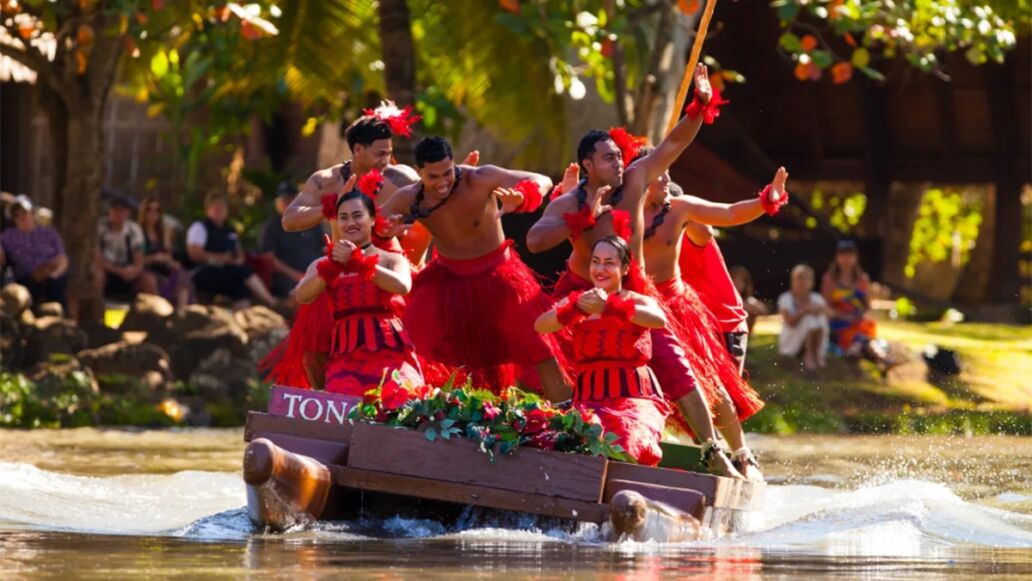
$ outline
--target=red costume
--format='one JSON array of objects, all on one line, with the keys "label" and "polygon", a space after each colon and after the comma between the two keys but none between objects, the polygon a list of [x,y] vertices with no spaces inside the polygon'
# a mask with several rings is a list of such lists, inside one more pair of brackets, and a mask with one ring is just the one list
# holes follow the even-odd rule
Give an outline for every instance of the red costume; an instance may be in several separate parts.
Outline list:
[{"label": "red costume", "polygon": [[401,376],[400,383],[421,386],[423,381],[420,365],[415,356],[412,342],[402,326],[400,315],[404,309],[405,301],[400,295],[392,294],[354,274],[345,274],[336,279],[333,285],[323,293],[331,298],[333,327],[331,352],[326,375],[326,391],[359,396],[379,385],[384,375],[397,370]]},{"label": "red costume", "polygon": [[699,295],[680,279],[676,278],[655,285],[663,298],[664,305],[675,319],[681,323],[686,332],[678,335],[684,348],[691,354],[691,365],[708,399],[712,402],[726,394],[730,396],[740,420],[744,421],[762,408],[763,403],[759,396],[738,373],[738,367],[726,348],[718,321],[702,302]]},{"label": "red costume", "polygon": [[748,332],[747,314],[741,297],[734,285],[719,247],[713,238],[704,247],[697,246],[685,235],[682,240],[679,263],[682,278],[697,294],[703,305],[716,317],[721,332],[726,333]]},{"label": "red costume", "polygon": [[573,345],[577,376],[573,401],[578,409],[589,409],[597,414],[605,430],[619,436],[615,443],[622,446],[639,464],[656,466],[663,457],[659,445],[666,418],[670,413],[670,408],[663,399],[653,372],[647,364],[652,357],[652,344],[649,331],[608,308],[600,317],[580,320],[572,325]]},{"label": "red costume", "polygon": [[543,337],[532,329],[535,319],[551,307],[551,302],[541,289],[536,276],[511,247],[512,241],[506,241],[498,249],[477,258],[460,260],[437,255],[415,278],[404,316],[404,322],[419,353],[427,359],[453,367],[463,366],[473,376],[475,386],[496,390],[512,385],[524,370],[554,356],[557,352],[555,338]]}]

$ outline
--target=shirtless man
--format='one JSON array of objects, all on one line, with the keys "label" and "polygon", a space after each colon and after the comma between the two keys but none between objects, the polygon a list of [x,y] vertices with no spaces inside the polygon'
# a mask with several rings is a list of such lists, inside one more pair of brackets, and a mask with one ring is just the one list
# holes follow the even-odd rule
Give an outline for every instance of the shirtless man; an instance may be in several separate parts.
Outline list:
[{"label": "shirtless man", "polygon": [[[301,192],[283,212],[282,227],[288,231],[301,231],[320,225],[324,219],[332,219],[335,214],[335,202],[350,177],[361,177],[374,170],[382,171],[384,177],[383,184],[373,200],[380,206],[400,188],[418,181],[418,176],[412,168],[404,165],[390,165],[393,153],[392,138],[396,132],[410,134],[407,126],[419,119],[408,114],[408,109],[400,110],[388,101],[375,110],[369,110],[346,129],[345,136],[352,154],[351,160],[317,171],[308,178]],[[326,362],[330,350],[333,320],[328,299],[325,294],[313,303],[299,306],[289,336],[259,364],[259,369],[268,372],[269,379],[278,384],[321,389],[324,385]],[[430,238],[410,230],[400,247],[396,241],[373,235],[378,246],[403,251],[418,264],[427,250]],[[331,203],[327,213],[323,198],[329,194]]]},{"label": "shirtless man", "polygon": [[[644,249],[646,270],[655,283],[668,309],[683,323],[693,330],[684,346],[700,384],[713,404],[714,422],[732,449],[732,462],[737,470],[751,480],[763,479],[758,464],[746,444],[741,423],[761,408],[763,404],[758,395],[742,378],[738,364],[727,350],[720,323],[694,290],[683,282],[679,266],[685,230],[693,225],[734,226],[753,221],[766,212],[773,213],[788,200],[785,185],[788,175],[784,168],[780,168],[769,186],[755,198],[733,204],[719,204],[691,196],[671,197],[669,175],[665,172],[648,187],[644,213],[645,220]],[[639,154],[642,158],[649,153],[645,147]]]},{"label": "shirtless man", "polygon": [[533,330],[534,319],[551,307],[551,301],[543,292],[534,273],[521,261],[504,234],[500,218],[506,213],[534,211],[553,184],[549,178],[539,174],[503,169],[496,166],[455,165],[450,144],[442,137],[423,138],[414,151],[420,181],[397,191],[382,209],[394,227],[388,232],[392,235],[417,222],[429,228],[438,254],[415,278],[403,320],[420,356],[453,367],[465,366],[486,389],[504,389],[516,379],[516,368],[535,368],[545,396],[554,401],[566,400],[571,394],[555,355],[558,351],[553,339],[543,337]]},{"label": "shirtless man", "polygon": [[[653,150],[624,171],[625,156],[629,160],[636,152],[623,152],[610,135],[601,131],[590,131],[582,138],[578,147],[578,163],[586,177],[574,189],[554,198],[547,207],[542,217],[527,234],[527,246],[533,252],[543,252],[569,239],[573,246],[567,270],[556,284],[555,297],[560,298],[575,290],[591,289],[594,285],[588,280],[591,250],[596,240],[630,226],[630,246],[639,270],[644,262],[643,246],[645,193],[647,186],[665,172],[694,139],[707,115],[696,114],[684,117],[667,137]],[[718,444],[705,396],[697,387],[693,372],[676,334],[663,329],[652,331],[653,357],[651,364],[667,397],[677,403],[689,425],[703,443],[705,456],[711,470],[717,473],[742,478],[740,474],[719,451]],[[712,94],[706,67],[701,64],[694,71],[695,103],[688,108],[696,112],[718,105],[711,102]],[[569,186],[571,167],[564,178],[564,190]]]}]

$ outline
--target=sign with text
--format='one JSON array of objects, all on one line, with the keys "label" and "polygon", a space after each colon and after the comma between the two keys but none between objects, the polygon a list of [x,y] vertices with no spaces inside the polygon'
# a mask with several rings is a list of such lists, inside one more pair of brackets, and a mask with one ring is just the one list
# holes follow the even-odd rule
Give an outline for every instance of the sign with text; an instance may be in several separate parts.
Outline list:
[{"label": "sign with text", "polygon": [[360,397],[275,385],[272,386],[268,409],[270,415],[331,424],[344,424],[348,421],[347,417],[351,410],[362,401]]}]

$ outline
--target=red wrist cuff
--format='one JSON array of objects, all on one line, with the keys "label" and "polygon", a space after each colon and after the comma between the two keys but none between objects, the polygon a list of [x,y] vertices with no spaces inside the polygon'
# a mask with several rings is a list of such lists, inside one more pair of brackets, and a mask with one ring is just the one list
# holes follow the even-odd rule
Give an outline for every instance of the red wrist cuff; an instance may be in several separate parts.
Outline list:
[{"label": "red wrist cuff", "polygon": [[716,119],[720,114],[720,107],[730,102],[722,98],[719,91],[713,87],[711,97],[708,103],[702,103],[696,95],[692,102],[687,105],[685,109],[685,113],[690,119],[695,119],[702,115],[704,124],[713,124]]},{"label": "red wrist cuff", "polygon": [[771,200],[771,194],[773,190],[771,184],[767,184],[758,194],[759,199],[765,212],[769,216],[775,216],[783,205],[787,204],[789,196],[787,190],[782,192],[777,200]]},{"label": "red wrist cuff", "polygon": [[318,276],[324,280],[328,286],[332,286],[337,279],[344,271],[344,266],[330,258],[326,260],[320,261],[317,266],[317,270]]},{"label": "red wrist cuff", "polygon": [[532,180],[525,179],[515,184],[514,189],[520,192],[524,196],[524,200],[522,204],[516,208],[515,212],[521,213],[528,212],[533,212],[539,208],[543,200],[538,184]]},{"label": "red wrist cuff", "polygon": [[622,298],[617,293],[608,297],[604,314],[612,315],[628,321],[632,320],[634,315],[636,306],[632,298]]},{"label": "red wrist cuff", "polygon": [[564,327],[578,322],[588,315],[577,307],[577,302],[584,292],[580,291],[574,291],[567,296],[567,304],[560,306],[556,309],[557,319]]},{"label": "red wrist cuff", "polygon": [[358,274],[363,280],[367,281],[371,280],[375,276],[376,268],[380,258],[378,254],[364,255],[360,249],[356,249],[352,254],[349,260],[343,267],[343,271],[346,272]]},{"label": "red wrist cuff", "polygon": [[327,193],[321,197],[322,214],[327,220],[331,221],[336,218],[337,211],[336,207],[337,195],[332,193]]}]

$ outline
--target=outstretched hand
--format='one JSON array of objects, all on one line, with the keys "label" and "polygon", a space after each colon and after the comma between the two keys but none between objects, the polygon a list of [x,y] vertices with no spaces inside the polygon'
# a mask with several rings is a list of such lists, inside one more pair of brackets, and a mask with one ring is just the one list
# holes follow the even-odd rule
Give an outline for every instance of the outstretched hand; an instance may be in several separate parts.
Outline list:
[{"label": "outstretched hand", "polygon": [[403,214],[394,214],[385,219],[386,227],[381,232],[377,232],[378,236],[385,238],[401,238],[411,229],[412,225],[405,223]]},{"label": "outstretched hand", "polygon": [[704,63],[698,63],[694,72],[694,77],[695,97],[703,104],[708,104],[712,97],[713,93],[709,78],[708,69]]},{"label": "outstretched hand", "polygon": [[564,172],[562,180],[560,184],[560,190],[562,193],[566,193],[575,189],[579,182],[579,165],[572,161],[567,167]]},{"label": "outstretched hand", "polygon": [[493,194],[501,204],[498,210],[497,217],[500,218],[505,214],[516,210],[524,201],[524,195],[519,191],[513,188],[505,188],[499,187],[494,190]]},{"label": "outstretched hand", "polygon": [[608,204],[602,204],[602,200],[609,192],[612,188],[609,186],[602,186],[589,196],[586,202],[588,206],[592,211],[592,215],[596,218],[608,212],[612,212],[612,206]]},{"label": "outstretched hand", "polygon": [[784,167],[779,167],[771,183],[771,188],[768,196],[771,202],[777,203],[785,194],[786,184],[788,177],[788,173]]},{"label": "outstretched hand", "polygon": [[479,162],[480,152],[477,150],[473,150],[467,155],[461,163],[461,165],[465,165],[472,166],[476,167]]}]

